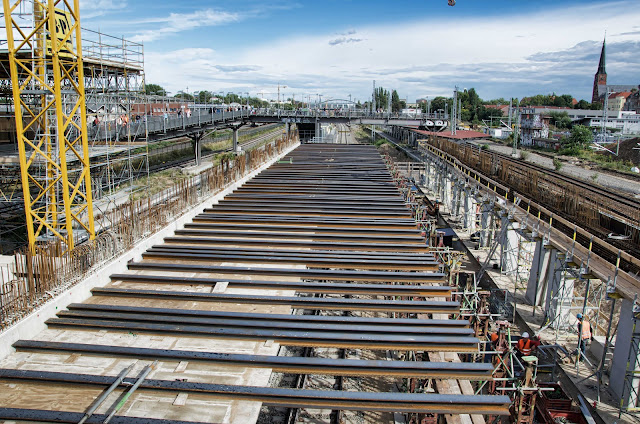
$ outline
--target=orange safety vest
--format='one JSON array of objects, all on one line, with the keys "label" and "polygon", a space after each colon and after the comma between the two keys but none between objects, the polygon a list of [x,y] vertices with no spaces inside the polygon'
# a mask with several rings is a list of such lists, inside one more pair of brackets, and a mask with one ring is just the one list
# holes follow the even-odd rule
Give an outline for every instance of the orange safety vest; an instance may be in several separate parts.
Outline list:
[{"label": "orange safety vest", "polygon": [[590,323],[587,321],[583,320],[581,330],[581,336],[582,340],[590,340],[591,338],[591,332]]},{"label": "orange safety vest", "polygon": [[533,348],[531,339],[520,339],[517,344],[516,346],[519,351],[525,356],[527,356],[531,354]]}]

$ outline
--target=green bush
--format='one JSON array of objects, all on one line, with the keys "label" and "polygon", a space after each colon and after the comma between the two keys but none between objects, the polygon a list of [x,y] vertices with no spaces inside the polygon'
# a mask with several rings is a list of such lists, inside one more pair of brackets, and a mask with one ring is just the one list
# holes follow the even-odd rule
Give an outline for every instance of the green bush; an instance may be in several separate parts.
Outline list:
[{"label": "green bush", "polygon": [[558,153],[562,155],[569,156],[574,156],[578,157],[579,156],[583,153],[583,149],[580,147],[575,145],[571,145],[564,148],[559,151]]},{"label": "green bush", "polygon": [[558,171],[562,168],[563,164],[558,158],[554,158],[553,160],[553,164],[556,171]]}]

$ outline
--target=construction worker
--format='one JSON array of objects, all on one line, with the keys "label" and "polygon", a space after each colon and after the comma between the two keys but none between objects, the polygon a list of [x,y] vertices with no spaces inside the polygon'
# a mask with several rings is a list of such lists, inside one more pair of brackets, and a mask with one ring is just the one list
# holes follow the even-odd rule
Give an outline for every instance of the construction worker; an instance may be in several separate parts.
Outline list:
[{"label": "construction worker", "polygon": [[[579,338],[579,348],[583,355],[585,355],[586,347],[590,342],[593,338],[590,324],[588,320],[584,319],[583,314],[579,313],[577,315],[578,322],[577,327]],[[576,349],[576,354],[578,353]]]},{"label": "construction worker", "polygon": [[528,332],[524,332],[521,336],[516,345],[517,354],[520,358],[526,356],[531,356],[537,348],[541,343],[538,338],[531,338]]}]

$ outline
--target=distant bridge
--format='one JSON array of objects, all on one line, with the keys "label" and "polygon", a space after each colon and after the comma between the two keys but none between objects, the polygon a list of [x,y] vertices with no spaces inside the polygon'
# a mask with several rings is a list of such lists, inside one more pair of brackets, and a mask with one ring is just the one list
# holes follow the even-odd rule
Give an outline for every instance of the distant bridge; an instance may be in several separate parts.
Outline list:
[{"label": "distant bridge", "polygon": [[144,116],[127,124],[120,124],[114,121],[112,125],[88,126],[89,139],[95,142],[103,140],[120,141],[133,140],[153,142],[180,137],[189,137],[197,141],[206,133],[219,128],[233,128],[237,130],[241,125],[249,123],[277,123],[294,124],[318,127],[322,124],[329,123],[337,123],[363,125],[388,125],[419,128],[435,131],[442,131],[449,125],[448,119],[433,115],[424,115],[389,113],[372,113],[361,111],[348,110],[340,111],[304,110],[300,111],[290,110],[244,110],[221,112],[212,109],[196,108],[191,116],[175,116],[166,118],[162,116]]}]

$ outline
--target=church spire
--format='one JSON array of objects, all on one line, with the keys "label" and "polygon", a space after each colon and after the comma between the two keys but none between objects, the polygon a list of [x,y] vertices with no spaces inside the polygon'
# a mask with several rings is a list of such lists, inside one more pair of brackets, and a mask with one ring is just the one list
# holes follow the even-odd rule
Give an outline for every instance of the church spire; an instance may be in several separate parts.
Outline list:
[{"label": "church spire", "polygon": [[[592,96],[592,103],[598,102],[602,100],[602,92],[606,93],[607,76],[605,68],[605,57],[606,35],[604,40],[603,40],[600,58],[598,69],[595,75]],[[604,91],[601,90],[604,86]]]},{"label": "church spire", "polygon": [[599,64],[597,74],[606,74],[605,65],[605,48],[606,40],[603,40],[602,47]]}]

